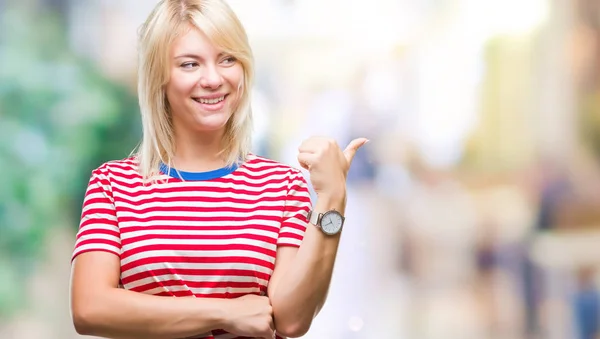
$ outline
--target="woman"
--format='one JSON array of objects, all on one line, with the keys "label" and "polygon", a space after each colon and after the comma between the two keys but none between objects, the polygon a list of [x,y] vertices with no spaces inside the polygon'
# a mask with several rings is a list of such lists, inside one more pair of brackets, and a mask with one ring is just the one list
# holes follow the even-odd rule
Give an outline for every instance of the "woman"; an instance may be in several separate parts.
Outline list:
[{"label": "woman", "polygon": [[253,75],[252,55],[244,29],[230,8],[222,0],[163,0],[156,7],[140,31],[139,97],[143,126],[143,140],[136,154],[130,158],[106,163],[92,172],[83,207],[81,222],[73,255],[71,302],[73,320],[78,333],[113,338],[273,338],[277,336],[298,337],[307,332],[313,319],[325,301],[339,241],[346,199],[345,178],[354,153],[368,140],[356,138],[343,153],[334,142],[324,138],[309,138],[299,147],[298,161],[309,171],[312,184],[318,198],[312,211],[307,184],[298,170],[249,153],[251,122],[249,96]]}]

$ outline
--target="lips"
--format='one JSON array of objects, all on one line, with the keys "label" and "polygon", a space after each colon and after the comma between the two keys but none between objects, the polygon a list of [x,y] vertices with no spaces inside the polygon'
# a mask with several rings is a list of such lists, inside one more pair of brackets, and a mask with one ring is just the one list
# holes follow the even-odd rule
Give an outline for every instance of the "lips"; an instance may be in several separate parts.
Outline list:
[{"label": "lips", "polygon": [[211,96],[197,97],[192,98],[196,103],[200,110],[206,112],[221,112],[226,106],[228,94],[216,94]]},{"label": "lips", "polygon": [[217,104],[221,102],[225,99],[227,95],[221,95],[223,96],[208,98],[205,97],[191,98],[197,102],[202,104],[213,105]]}]

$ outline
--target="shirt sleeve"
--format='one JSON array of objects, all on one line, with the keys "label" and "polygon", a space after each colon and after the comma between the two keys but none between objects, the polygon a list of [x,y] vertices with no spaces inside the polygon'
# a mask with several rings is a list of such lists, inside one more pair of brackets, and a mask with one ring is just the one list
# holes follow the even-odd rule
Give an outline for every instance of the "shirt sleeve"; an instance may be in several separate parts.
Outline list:
[{"label": "shirt sleeve", "polygon": [[121,249],[121,243],[120,234],[111,187],[107,174],[106,169],[99,168],[93,171],[85,194],[79,228],[76,238],[75,246],[72,258],[73,261],[79,254],[92,251],[102,251],[112,253],[120,257]]},{"label": "shirt sleeve", "polygon": [[288,246],[299,247],[304,237],[306,229],[308,223],[307,216],[312,207],[312,204],[307,182],[300,171],[296,170],[291,172],[290,181],[288,188],[288,192],[286,197],[283,218],[279,233],[277,244],[279,246]]}]

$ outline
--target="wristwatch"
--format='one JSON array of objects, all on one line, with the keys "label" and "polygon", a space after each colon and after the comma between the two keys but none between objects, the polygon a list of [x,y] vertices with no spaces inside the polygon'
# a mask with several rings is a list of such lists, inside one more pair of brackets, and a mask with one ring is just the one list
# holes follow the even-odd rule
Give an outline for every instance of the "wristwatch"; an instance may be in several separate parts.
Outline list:
[{"label": "wristwatch", "polygon": [[338,211],[332,210],[323,213],[318,213],[314,211],[310,211],[308,214],[308,219],[310,223],[314,225],[318,228],[324,233],[328,235],[333,235],[338,234],[341,230],[345,221],[345,217],[341,215]]}]

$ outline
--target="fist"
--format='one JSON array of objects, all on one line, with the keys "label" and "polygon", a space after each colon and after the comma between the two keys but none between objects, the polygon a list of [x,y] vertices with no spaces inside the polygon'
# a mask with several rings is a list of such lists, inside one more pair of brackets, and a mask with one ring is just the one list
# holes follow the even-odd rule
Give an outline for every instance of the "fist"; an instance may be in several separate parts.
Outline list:
[{"label": "fist", "polygon": [[299,148],[298,160],[300,165],[310,173],[310,180],[314,190],[319,196],[324,195],[337,196],[345,194],[346,177],[353,159],[358,149],[365,144],[368,140],[364,138],[353,139],[343,152],[336,142],[332,139],[321,137],[311,137],[303,142]]},{"label": "fist", "polygon": [[231,300],[232,306],[228,313],[228,318],[223,329],[228,332],[241,336],[255,338],[262,338],[271,339],[275,337],[275,329],[273,319],[273,312],[269,298],[265,296],[246,295],[239,298]]}]

